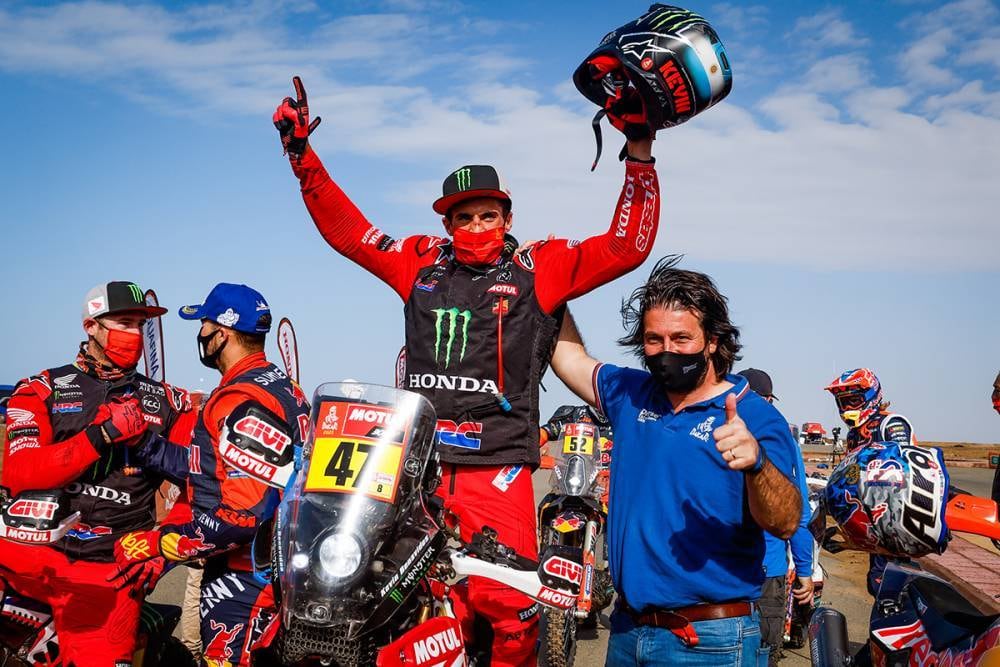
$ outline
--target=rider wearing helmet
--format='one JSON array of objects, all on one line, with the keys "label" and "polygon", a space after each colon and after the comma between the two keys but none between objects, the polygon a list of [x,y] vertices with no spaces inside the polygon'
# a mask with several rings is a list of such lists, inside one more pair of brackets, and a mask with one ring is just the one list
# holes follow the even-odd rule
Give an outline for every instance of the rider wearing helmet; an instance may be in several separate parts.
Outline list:
[{"label": "rider wearing helmet", "polygon": [[[607,232],[580,241],[550,240],[519,251],[517,241],[510,234],[512,197],[494,167],[467,164],[448,175],[433,206],[450,238],[421,235],[395,240],[371,224],[329,175],[306,139],[318,120],[310,124],[305,92],[296,76],[297,99],[286,98],[274,116],[308,210],[324,239],[337,251],[368,270],[399,294],[404,303],[406,368],[402,387],[425,395],[437,411],[443,479],[439,491],[466,541],[486,524],[497,531],[499,540],[527,558],[537,558],[537,534],[531,472],[540,464],[538,387],[555,339],[561,309],[568,301],[632,270],[645,260],[652,248],[658,226],[660,198],[651,151],[651,131],[626,145],[625,182]],[[492,665],[519,665],[534,659],[538,620],[531,599],[506,587],[477,577],[469,581],[470,608],[493,626]]]},{"label": "rider wearing helmet", "polygon": [[[875,373],[866,367],[844,372],[825,388],[835,398],[841,418],[849,428],[845,441],[848,453],[877,442],[891,441],[906,444],[915,444],[912,426],[907,418],[900,414],[887,412],[888,402],[884,401],[881,385]],[[871,555],[868,576],[868,589],[871,596],[876,596],[887,560],[884,556]]]},{"label": "rider wearing helmet", "polygon": [[884,401],[880,383],[874,372],[864,367],[844,372],[824,389],[831,392],[837,404],[841,418],[849,428],[845,441],[848,452],[874,442],[889,441],[908,443],[914,441],[912,426],[907,418],[899,414],[886,412],[889,403]]},{"label": "rider wearing helmet", "polygon": [[128,577],[109,582],[116,572],[112,550],[117,539],[129,531],[153,527],[157,491],[164,478],[143,464],[142,449],[150,433],[161,434],[180,444],[189,442],[195,418],[188,393],[136,372],[143,348],[142,327],[148,318],[159,317],[166,309],[145,304],[144,293],[134,282],[114,281],[91,288],[83,301],[82,324],[87,336],[74,362],[45,370],[19,382],[9,402],[2,483],[15,496],[28,490],[63,489],[71,512],[81,512],[80,522],[55,543],[26,545],[5,540],[0,551],[0,574],[17,592],[51,605],[62,664],[131,664],[143,595],[164,569],[163,559],[154,560]]}]

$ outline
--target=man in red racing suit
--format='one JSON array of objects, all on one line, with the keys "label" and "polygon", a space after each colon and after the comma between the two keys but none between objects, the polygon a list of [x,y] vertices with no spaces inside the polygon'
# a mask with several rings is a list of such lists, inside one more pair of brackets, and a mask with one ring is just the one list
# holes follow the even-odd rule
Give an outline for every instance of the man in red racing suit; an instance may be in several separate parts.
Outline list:
[{"label": "man in red racing suit", "polygon": [[116,540],[128,531],[152,527],[155,520],[155,495],[163,478],[144,466],[140,449],[151,432],[181,443],[189,442],[195,418],[187,393],[135,372],[142,349],[141,325],[147,317],[158,317],[164,309],[146,306],[141,289],[133,283],[113,282],[93,288],[84,302],[83,323],[87,336],[74,363],[47,370],[20,382],[9,402],[2,484],[15,496],[26,490],[63,489],[71,511],[81,512],[80,522],[61,539],[49,545],[0,540],[0,575],[15,591],[50,605],[63,663],[79,667],[131,665],[142,598],[163,570],[162,558],[127,578],[110,581],[117,574],[112,552]]},{"label": "man in red racing suit", "polygon": [[[406,355],[403,387],[427,396],[437,412],[443,478],[439,491],[466,541],[486,524],[497,530],[499,540],[528,558],[537,558],[537,537],[531,471],[539,466],[538,387],[558,330],[558,319],[565,303],[638,267],[650,253],[658,227],[660,200],[650,138],[628,141],[624,185],[608,231],[581,241],[549,240],[520,251],[508,232],[512,223],[510,195],[494,168],[482,165],[463,166],[444,179],[443,195],[433,205],[451,239],[427,235],[393,239],[372,225],[331,178],[306,139],[318,121],[310,124],[304,89],[296,77],[297,100],[286,98],[273,117],[301,186],[303,199],[321,235],[333,248],[389,285],[404,301]],[[469,588],[469,607],[493,626],[492,665],[534,664],[538,611],[528,598],[492,581],[472,579]]]}]

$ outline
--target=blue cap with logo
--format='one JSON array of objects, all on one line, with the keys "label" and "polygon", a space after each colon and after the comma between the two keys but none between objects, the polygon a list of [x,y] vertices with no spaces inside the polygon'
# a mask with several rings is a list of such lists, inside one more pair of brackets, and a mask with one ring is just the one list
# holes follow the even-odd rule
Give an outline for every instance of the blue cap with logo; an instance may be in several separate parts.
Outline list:
[{"label": "blue cap with logo", "polygon": [[191,320],[207,319],[222,325],[245,333],[254,334],[266,333],[271,329],[272,319],[269,306],[263,296],[257,291],[243,284],[218,283],[212,290],[203,303],[181,307],[178,312],[181,318]]}]

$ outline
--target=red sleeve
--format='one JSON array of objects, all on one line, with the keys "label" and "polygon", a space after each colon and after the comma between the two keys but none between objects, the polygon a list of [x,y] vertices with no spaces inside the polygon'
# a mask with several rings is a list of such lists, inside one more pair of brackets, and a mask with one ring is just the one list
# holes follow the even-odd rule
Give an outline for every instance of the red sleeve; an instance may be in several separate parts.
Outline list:
[{"label": "red sleeve", "polygon": [[2,471],[2,483],[14,496],[25,490],[37,490],[58,488],[74,480],[91,464],[98,460],[99,456],[86,429],[62,442],[52,442],[52,429],[44,397],[40,395],[36,382],[22,382],[8,402],[7,413],[4,463]]},{"label": "red sleeve", "polygon": [[395,240],[370,223],[341,189],[330,177],[315,152],[309,149],[300,161],[291,160],[294,172],[300,181],[303,198],[317,228],[328,244],[338,252],[361,266],[385,282],[400,295],[404,302],[408,299],[417,271],[422,267],[434,262],[437,256],[437,246],[444,240],[431,236],[416,236]]},{"label": "red sleeve", "polygon": [[176,418],[165,435],[169,441],[179,445],[187,446],[191,443],[193,436],[193,431],[197,422],[198,412],[188,404],[187,409],[179,412]]},{"label": "red sleeve", "polygon": [[570,300],[584,294],[637,268],[650,255],[658,227],[660,207],[659,187],[654,165],[626,160],[625,180],[610,227],[605,234],[591,237],[579,243],[563,240],[554,240],[539,244],[532,249],[536,276],[536,292],[539,304],[547,314]]}]

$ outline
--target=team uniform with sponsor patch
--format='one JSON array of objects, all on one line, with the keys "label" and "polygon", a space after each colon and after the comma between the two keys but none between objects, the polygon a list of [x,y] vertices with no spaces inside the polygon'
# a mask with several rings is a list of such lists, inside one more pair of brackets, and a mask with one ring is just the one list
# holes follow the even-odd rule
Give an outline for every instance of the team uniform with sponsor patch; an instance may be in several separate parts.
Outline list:
[{"label": "team uniform with sponsor patch", "polygon": [[138,539],[159,539],[159,548],[168,560],[207,558],[201,588],[200,614],[204,658],[211,665],[249,665],[249,646],[260,636],[275,610],[270,586],[263,586],[253,575],[249,548],[260,521],[270,516],[279,499],[279,491],[249,476],[244,469],[274,480],[281,470],[281,462],[290,460],[295,447],[300,446],[308,418],[308,403],[300,388],[289,380],[283,371],[267,361],[263,352],[247,355],[224,374],[219,386],[205,402],[196,426],[191,447],[186,451],[165,442],[150,443],[144,455],[171,476],[187,472],[191,516],[181,524],[174,515],[159,530],[159,536]]},{"label": "team uniform with sponsor patch", "polygon": [[9,541],[0,543],[0,565],[3,577],[17,591],[51,605],[64,661],[79,664],[131,664],[141,601],[128,587],[116,592],[106,578],[115,571],[113,551],[116,540],[130,531],[151,528],[155,521],[155,496],[164,476],[144,466],[136,448],[120,444],[106,444],[91,426],[100,407],[115,398],[132,393],[139,401],[149,431],[179,443],[189,442],[196,417],[187,392],[132,372],[116,379],[102,379],[73,364],[44,371],[19,383],[9,403],[2,483],[14,496],[23,491],[61,488],[68,498],[70,512],[81,512],[81,521],[60,540],[50,546],[21,544]]},{"label": "team uniform with sponsor patch", "polygon": [[[561,308],[566,302],[632,270],[649,255],[657,230],[660,204],[657,178],[653,165],[627,159],[625,181],[609,231],[582,241],[552,240],[517,253],[517,242],[508,235],[498,260],[481,266],[457,262],[451,240],[430,235],[394,240],[369,223],[327,173],[316,154],[310,150],[291,164],[301,183],[304,201],[326,242],[388,284],[403,298],[406,334],[405,368],[400,368],[401,386],[427,396],[437,411],[444,479],[439,491],[466,539],[487,524],[497,530],[499,539],[527,557],[537,558],[536,526],[530,472],[538,466],[538,388],[557,333]],[[493,665],[520,664],[533,659],[538,622],[529,598],[503,587],[473,577],[469,592],[471,609],[490,620],[494,630]]]},{"label": "team uniform with sponsor patch", "polygon": [[[872,444],[876,442],[898,442],[902,444],[917,444],[911,424],[906,417],[900,414],[879,411],[871,418],[858,427],[850,429],[845,439],[846,447],[849,452]],[[870,554],[870,567],[867,577],[867,587],[870,594],[876,598],[885,568],[890,560],[882,555]]]}]

